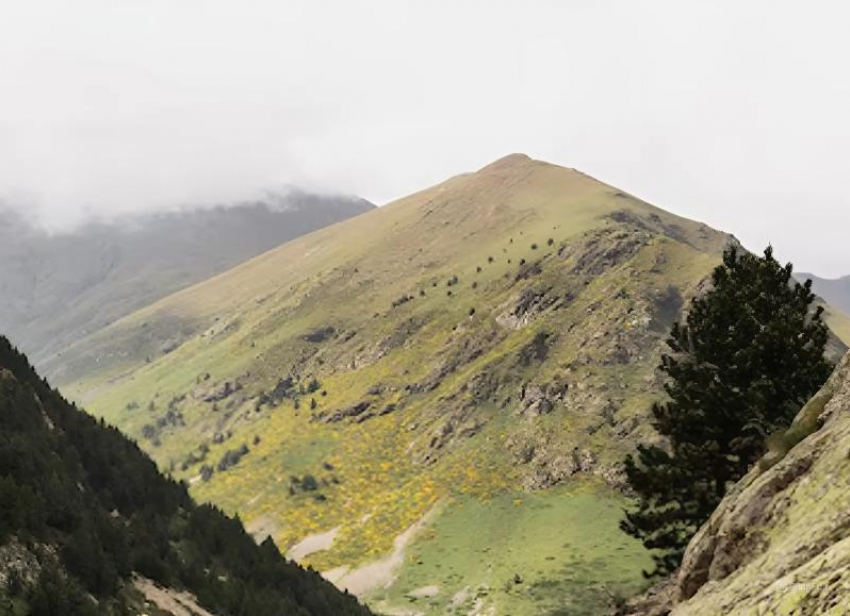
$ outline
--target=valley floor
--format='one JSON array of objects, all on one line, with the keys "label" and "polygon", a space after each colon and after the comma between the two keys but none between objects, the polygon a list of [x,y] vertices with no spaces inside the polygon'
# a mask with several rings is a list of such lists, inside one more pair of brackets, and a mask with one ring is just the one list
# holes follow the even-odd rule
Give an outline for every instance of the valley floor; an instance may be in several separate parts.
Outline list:
[{"label": "valley floor", "polygon": [[612,608],[619,600],[640,591],[645,586],[640,571],[651,567],[650,554],[638,543],[616,529],[626,500],[597,485],[585,484],[532,493],[506,492],[487,499],[460,496],[451,506],[439,505],[403,537],[394,554],[358,570],[381,585],[358,586],[364,576],[342,570],[331,573],[332,581],[363,596],[377,613],[399,616],[425,616],[441,614],[522,616],[600,614]]}]

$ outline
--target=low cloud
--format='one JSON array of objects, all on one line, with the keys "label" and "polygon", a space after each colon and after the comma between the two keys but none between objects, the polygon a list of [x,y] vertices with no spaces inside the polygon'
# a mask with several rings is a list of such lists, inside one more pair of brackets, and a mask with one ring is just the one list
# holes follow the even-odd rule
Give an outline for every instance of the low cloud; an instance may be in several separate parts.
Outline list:
[{"label": "low cloud", "polygon": [[841,78],[850,44],[842,29],[850,13],[845,4],[828,2],[818,9],[760,0],[750,3],[612,2],[518,2],[498,1],[403,3],[391,1],[283,3],[262,1],[116,3],[106,0],[8,2],[0,30],[0,197],[52,228],[68,227],[86,219],[195,204],[241,201],[281,184],[358,194],[380,204],[517,151],[579,169],[673,211],[735,233],[755,249],[770,241],[801,266],[830,276],[850,272],[843,231],[850,225],[850,196],[844,191],[846,146],[850,139],[850,89]]}]

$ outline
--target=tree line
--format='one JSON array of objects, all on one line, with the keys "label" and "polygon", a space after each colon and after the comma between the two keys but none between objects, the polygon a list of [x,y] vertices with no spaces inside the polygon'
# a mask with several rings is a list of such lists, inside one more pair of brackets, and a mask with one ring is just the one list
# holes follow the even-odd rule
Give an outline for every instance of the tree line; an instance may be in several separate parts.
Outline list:
[{"label": "tree line", "polygon": [[31,580],[17,572],[7,577],[6,588],[0,588],[0,614],[13,609],[32,615],[130,614],[125,596],[131,575],[136,572],[162,585],[192,592],[203,607],[215,613],[234,616],[321,615],[364,615],[370,612],[350,596],[337,590],[317,573],[285,560],[270,539],[257,546],[238,519],[229,518],[214,506],[194,504],[184,485],[161,476],[153,462],[131,440],[70,404],[37,375],[25,357],[0,336],[0,547],[15,539],[38,558],[39,565]]}]

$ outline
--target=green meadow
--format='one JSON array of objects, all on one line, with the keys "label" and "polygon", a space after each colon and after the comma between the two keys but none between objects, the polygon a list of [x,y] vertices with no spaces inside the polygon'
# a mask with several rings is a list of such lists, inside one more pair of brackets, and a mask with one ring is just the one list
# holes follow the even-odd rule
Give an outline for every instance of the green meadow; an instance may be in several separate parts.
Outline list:
[{"label": "green meadow", "polygon": [[368,598],[375,609],[389,614],[407,612],[428,614],[496,613],[517,616],[599,614],[615,605],[618,599],[632,595],[645,586],[640,570],[651,567],[651,557],[639,543],[621,533],[614,532],[626,501],[593,483],[533,493],[507,492],[488,498],[458,498],[421,532],[408,548],[404,564],[390,590],[377,590]]}]

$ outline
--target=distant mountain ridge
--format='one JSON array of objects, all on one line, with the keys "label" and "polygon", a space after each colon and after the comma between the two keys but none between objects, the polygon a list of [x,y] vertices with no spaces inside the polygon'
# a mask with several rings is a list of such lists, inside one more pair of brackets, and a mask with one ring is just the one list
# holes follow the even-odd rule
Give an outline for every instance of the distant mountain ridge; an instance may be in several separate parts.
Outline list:
[{"label": "distant mountain ridge", "polygon": [[93,222],[69,232],[52,235],[31,226],[10,211],[0,211],[0,331],[6,332],[38,365],[77,340],[139,308],[191,284],[205,279],[296,237],[372,209],[375,205],[357,197],[320,195],[294,190],[282,195],[271,194],[262,200],[225,206],[198,208],[126,217],[119,222]]},{"label": "distant mountain ridge", "polygon": [[822,278],[810,273],[800,273],[795,276],[800,280],[812,279],[814,292],[824,299],[832,306],[842,311],[846,314],[850,315],[850,275],[835,279],[830,279]]}]

